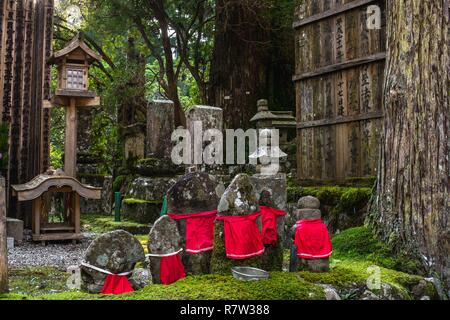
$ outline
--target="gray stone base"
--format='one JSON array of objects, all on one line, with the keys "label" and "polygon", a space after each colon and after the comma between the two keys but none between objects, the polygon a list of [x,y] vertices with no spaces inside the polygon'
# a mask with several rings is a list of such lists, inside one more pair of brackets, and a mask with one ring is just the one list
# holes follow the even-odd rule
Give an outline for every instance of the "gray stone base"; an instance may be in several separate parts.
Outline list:
[{"label": "gray stone base", "polygon": [[329,270],[329,258],[324,258],[326,259],[319,259],[315,260],[307,259],[301,259],[300,262],[300,270],[304,270],[307,271],[320,273],[321,272],[328,272]]},{"label": "gray stone base", "polygon": [[121,213],[122,217],[139,223],[153,223],[160,217],[160,213],[162,205],[162,202],[128,202],[125,200],[122,204],[122,208]]},{"label": "gray stone base", "polygon": [[329,272],[329,258],[319,259],[299,259],[297,256],[297,250],[295,245],[291,246],[290,258],[289,271],[292,272],[302,271],[319,272]]},{"label": "gray stone base", "polygon": [[23,241],[24,237],[24,224],[22,220],[7,218],[7,237],[15,238],[14,239],[14,241],[16,245],[20,245]]},{"label": "gray stone base", "polygon": [[92,175],[84,174],[86,175],[80,174],[78,177],[81,183],[93,186],[102,188],[102,198],[99,200],[87,199],[81,198],[81,213],[92,213],[109,215],[112,212],[113,196],[112,186],[113,180],[111,176]]}]

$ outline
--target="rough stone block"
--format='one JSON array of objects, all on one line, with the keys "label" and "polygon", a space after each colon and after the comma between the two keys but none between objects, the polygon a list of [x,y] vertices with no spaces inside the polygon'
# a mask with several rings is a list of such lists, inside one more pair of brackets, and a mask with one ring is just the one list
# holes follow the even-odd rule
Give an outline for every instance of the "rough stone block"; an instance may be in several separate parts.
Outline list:
[{"label": "rough stone block", "polygon": [[22,220],[7,218],[7,237],[10,237],[14,239],[15,244],[19,245],[23,242],[24,236],[24,224]]}]

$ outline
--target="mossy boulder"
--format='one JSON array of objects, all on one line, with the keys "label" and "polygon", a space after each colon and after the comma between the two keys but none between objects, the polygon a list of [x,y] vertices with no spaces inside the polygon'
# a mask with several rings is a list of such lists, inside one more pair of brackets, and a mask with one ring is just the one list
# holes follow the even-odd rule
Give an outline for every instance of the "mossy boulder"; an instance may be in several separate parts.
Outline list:
[{"label": "mossy boulder", "polygon": [[[114,274],[118,274],[132,271],[138,262],[143,262],[145,258],[143,248],[140,242],[128,232],[121,230],[117,230],[102,235],[95,239],[89,246],[84,255],[84,261],[91,265],[105,270]],[[107,275],[86,266],[81,266],[82,289],[92,293],[100,293]]]}]

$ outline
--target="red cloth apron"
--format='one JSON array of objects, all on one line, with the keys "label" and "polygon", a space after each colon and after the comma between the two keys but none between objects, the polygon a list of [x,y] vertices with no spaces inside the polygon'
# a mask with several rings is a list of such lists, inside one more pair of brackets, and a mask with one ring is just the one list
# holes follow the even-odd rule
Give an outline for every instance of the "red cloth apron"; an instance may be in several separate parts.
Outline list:
[{"label": "red cloth apron", "polygon": [[186,277],[185,269],[182,263],[181,258],[179,253],[169,256],[161,257],[160,262],[160,279],[162,284],[169,285],[177,281]]},{"label": "red cloth apron", "polygon": [[256,222],[257,217],[262,214],[258,212],[254,214],[245,216],[221,216],[216,219],[224,221],[224,226],[225,248],[227,258],[237,260],[246,259],[257,256],[262,255],[264,251],[264,247],[261,233]]},{"label": "red cloth apron", "polygon": [[132,292],[134,291],[128,280],[127,276],[123,275],[112,275],[108,274],[101,292],[103,294],[120,294]]},{"label": "red cloth apron", "polygon": [[327,227],[320,218],[317,220],[302,220],[297,222],[297,226],[295,238],[295,244],[297,248],[297,254],[299,258],[306,259],[317,259],[330,257],[332,253],[332,245]]},{"label": "red cloth apron", "polygon": [[277,241],[277,216],[285,216],[286,212],[282,210],[277,209],[265,206],[260,206],[260,210],[262,215],[263,243],[265,245],[274,245]]},{"label": "red cloth apron", "polygon": [[185,214],[168,214],[170,218],[177,220],[186,219],[186,253],[191,254],[196,254],[213,250],[214,238],[214,222],[217,214],[217,210],[212,211],[199,213]]}]

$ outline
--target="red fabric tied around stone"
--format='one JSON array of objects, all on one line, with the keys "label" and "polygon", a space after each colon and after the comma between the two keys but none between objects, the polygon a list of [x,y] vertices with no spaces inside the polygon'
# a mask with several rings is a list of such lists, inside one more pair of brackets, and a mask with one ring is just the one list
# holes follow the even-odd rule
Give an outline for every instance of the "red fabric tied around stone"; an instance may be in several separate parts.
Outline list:
[{"label": "red fabric tied around stone", "polygon": [[263,245],[274,245],[277,241],[277,217],[286,215],[285,211],[269,207],[264,206],[260,206],[260,210],[262,215],[263,239]]},{"label": "red fabric tied around stone", "polygon": [[123,275],[107,275],[104,285],[101,292],[103,294],[114,294],[114,295],[132,292],[134,291],[129,282],[127,276]]},{"label": "red fabric tied around stone", "polygon": [[261,233],[256,222],[257,217],[262,214],[259,212],[254,214],[245,216],[225,216],[217,217],[217,220],[221,220],[224,221],[224,226],[225,248],[227,258],[235,260],[247,259],[253,257],[263,254],[264,250]]},{"label": "red fabric tied around stone", "polygon": [[297,222],[297,226],[295,238],[295,244],[297,248],[297,254],[299,258],[306,259],[318,259],[330,257],[332,253],[332,245],[328,231],[326,226],[321,219],[316,220],[302,220]]},{"label": "red fabric tied around stone", "polygon": [[177,220],[186,219],[186,253],[191,254],[196,254],[209,251],[213,249],[214,239],[214,222],[217,214],[217,210],[212,211],[204,212],[201,213],[183,214],[168,214],[170,218]]},{"label": "red fabric tied around stone", "polygon": [[185,270],[181,260],[180,253],[173,255],[169,256],[161,257],[160,262],[160,280],[162,284],[169,285],[177,281],[186,277]]}]

